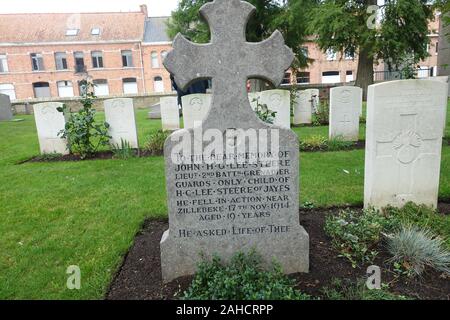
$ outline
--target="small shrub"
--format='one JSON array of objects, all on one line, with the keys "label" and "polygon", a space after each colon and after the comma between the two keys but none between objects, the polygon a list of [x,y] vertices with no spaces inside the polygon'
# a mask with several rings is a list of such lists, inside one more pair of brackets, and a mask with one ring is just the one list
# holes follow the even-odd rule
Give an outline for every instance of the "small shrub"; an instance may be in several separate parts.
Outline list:
[{"label": "small shrub", "polygon": [[353,267],[362,264],[373,262],[378,253],[376,248],[381,239],[382,231],[395,229],[397,221],[375,210],[369,209],[359,212],[348,210],[342,210],[336,215],[331,215],[326,218],[325,225],[325,232],[331,237],[333,246],[340,252],[341,256],[345,257],[351,262]]},{"label": "small shrub", "polygon": [[328,140],[327,143],[328,151],[334,151],[347,150],[353,147],[354,145],[354,143],[350,141],[344,141],[343,137],[335,137],[335,138]]},{"label": "small shrub", "polygon": [[85,159],[95,154],[100,146],[108,146],[110,137],[108,134],[109,123],[105,122],[100,124],[96,123],[95,118],[96,110],[92,107],[93,102],[96,97],[93,90],[94,84],[84,80],[81,85],[84,87],[83,94],[81,102],[83,106],[78,113],[72,113],[64,104],[62,108],[58,108],[58,111],[65,114],[69,113],[69,116],[65,126],[65,129],[58,133],[60,137],[67,139],[68,143],[67,147],[72,154],[79,154],[81,159]]},{"label": "small shrub", "polygon": [[326,300],[406,300],[406,297],[393,294],[388,291],[388,287],[383,284],[381,289],[376,289],[372,290],[368,289],[363,278],[354,283],[350,282],[347,278],[343,280],[334,278],[332,282],[331,286],[324,287],[322,291]]},{"label": "small shrub", "polygon": [[252,101],[257,103],[257,105],[255,111],[256,115],[258,116],[260,120],[269,124],[273,124],[275,119],[276,114],[277,112],[270,110],[266,104],[262,104],[259,102],[260,98],[256,98]]},{"label": "small shrub", "polygon": [[327,144],[327,140],[325,137],[318,135],[315,135],[308,137],[303,140],[300,140],[300,151],[323,151],[327,150],[328,146]]},{"label": "small shrub", "polygon": [[388,250],[393,257],[389,260],[394,263],[394,267],[399,270],[404,270],[407,275],[412,276],[421,275],[428,266],[438,271],[450,274],[450,252],[446,251],[443,240],[433,234],[428,230],[410,226],[403,226],[400,230],[388,236],[387,241]]},{"label": "small shrub", "polygon": [[327,102],[324,101],[317,106],[317,110],[313,115],[312,124],[315,126],[321,126],[328,125],[329,123],[329,106]]},{"label": "small shrub", "polygon": [[282,273],[281,268],[275,264],[271,270],[264,270],[261,265],[261,257],[253,251],[247,254],[239,253],[232,257],[230,264],[223,264],[218,257],[213,258],[212,261],[203,260],[198,266],[198,270],[191,285],[184,294],[184,299],[195,300],[302,300],[309,299],[309,296],[305,295],[294,289],[294,285],[292,280]]},{"label": "small shrub", "polygon": [[131,158],[135,156],[135,152],[128,141],[121,139],[121,143],[120,144],[112,145],[111,146],[112,151],[114,155],[113,158],[117,159],[121,159],[125,160]]},{"label": "small shrub", "polygon": [[144,147],[147,152],[151,155],[162,155],[164,152],[164,144],[167,138],[170,136],[171,132],[167,131],[160,130],[156,130],[152,132],[151,132],[149,136],[148,140]]}]

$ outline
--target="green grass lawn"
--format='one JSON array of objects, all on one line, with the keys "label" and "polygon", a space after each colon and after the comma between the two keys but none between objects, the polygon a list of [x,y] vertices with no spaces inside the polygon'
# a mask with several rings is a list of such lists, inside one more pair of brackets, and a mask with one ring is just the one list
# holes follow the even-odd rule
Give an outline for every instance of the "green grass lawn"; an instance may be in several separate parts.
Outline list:
[{"label": "green grass lawn", "polygon": [[[33,116],[18,116],[23,122],[0,122],[0,299],[99,299],[103,297],[107,287],[145,218],[162,218],[167,216],[163,157],[155,157],[125,160],[90,160],[82,162],[35,163],[16,164],[39,153]],[[312,202],[316,206],[361,205],[363,201],[364,150],[344,152],[314,153],[301,153],[301,189],[299,197],[301,202]],[[450,199],[450,147],[443,148],[441,176],[440,199]],[[137,116],[140,144],[144,144],[149,132],[162,126],[159,120],[146,120],[147,111],[139,110]],[[66,285],[66,268],[70,265],[80,265],[82,276],[82,290],[67,290]],[[293,129],[301,138],[316,134],[327,136],[327,127],[303,127]],[[450,118],[445,132],[450,136]]]}]

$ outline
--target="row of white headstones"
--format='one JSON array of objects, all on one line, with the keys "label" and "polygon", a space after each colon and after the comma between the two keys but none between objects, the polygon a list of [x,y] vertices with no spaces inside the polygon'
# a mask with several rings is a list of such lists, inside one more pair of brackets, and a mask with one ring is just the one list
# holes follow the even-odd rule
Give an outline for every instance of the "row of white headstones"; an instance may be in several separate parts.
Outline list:
[{"label": "row of white headstones", "polygon": [[[409,201],[434,207],[437,207],[443,133],[445,129],[448,91],[448,85],[443,81],[403,80],[369,86],[367,108],[365,170],[365,205],[374,207],[401,206]],[[330,117],[330,134],[345,136],[350,139],[357,139],[359,134],[359,119],[361,111],[361,91],[354,87],[339,87],[331,90]],[[57,135],[65,127],[66,116],[56,110],[62,104],[58,103],[34,104],[34,110],[41,152],[67,154],[66,141]],[[132,99],[111,99],[104,102],[106,120],[110,125],[111,143],[119,145],[122,140],[127,141],[132,148],[138,148],[138,141],[133,103]],[[196,119],[201,120],[208,111],[208,102],[199,103],[200,98],[186,96],[184,103],[184,128],[191,128]],[[161,100],[161,115],[166,129],[174,130],[179,128],[179,113],[177,103],[173,105],[169,99],[165,98]],[[308,118],[311,111],[310,95],[300,92],[296,110],[300,119]],[[268,107],[286,113],[290,119],[289,103],[278,104],[285,109],[272,107],[269,99]],[[289,92],[281,90],[271,93],[288,100]],[[304,118],[301,112],[306,104],[307,114]],[[285,125],[290,127],[290,121],[286,120]],[[261,94],[262,103],[264,103],[264,94]],[[254,109],[254,98],[250,97]]]},{"label": "row of white headstones", "polygon": [[[295,98],[291,101],[291,92],[287,90],[271,90],[260,92],[249,93],[249,101],[253,110],[261,109],[266,107],[271,111],[276,112],[272,124],[285,128],[291,128],[291,123],[294,125],[300,125],[311,124],[313,120],[312,114],[319,111],[320,106],[319,89],[308,89],[295,92]],[[362,88],[345,86],[331,89],[330,99],[331,103],[329,134],[330,139],[339,137],[343,140],[350,141],[357,141],[359,137],[359,120],[362,113]],[[200,123],[206,116],[209,111],[211,103],[211,94],[194,94],[182,97],[183,118],[184,128],[188,129],[194,127],[194,123]],[[163,130],[177,130],[181,128],[180,122],[178,101],[176,97],[165,97],[160,99],[162,126]],[[293,117],[291,120],[291,102],[293,103]]]}]

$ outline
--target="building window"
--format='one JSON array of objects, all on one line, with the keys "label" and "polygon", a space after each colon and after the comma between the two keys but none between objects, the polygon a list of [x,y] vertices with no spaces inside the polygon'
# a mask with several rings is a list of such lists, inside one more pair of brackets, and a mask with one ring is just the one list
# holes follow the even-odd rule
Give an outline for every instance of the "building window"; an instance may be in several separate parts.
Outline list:
[{"label": "building window", "polygon": [[436,42],[435,49],[435,54],[438,55],[439,49],[439,42]]},{"label": "building window", "polygon": [[99,28],[92,28],[91,31],[91,35],[100,35],[101,29]]},{"label": "building window", "polygon": [[164,91],[164,85],[162,77],[158,76],[154,78],[154,92],[159,93],[165,92]]},{"label": "building window", "polygon": [[0,73],[4,73],[9,71],[8,70],[7,58],[6,54],[0,54]]},{"label": "building window", "polygon": [[335,83],[339,83],[340,81],[340,75],[339,71],[330,71],[326,72],[323,72],[322,75],[322,83],[326,84]]},{"label": "building window", "polygon": [[138,94],[137,78],[124,78],[123,81],[123,93],[126,94]]},{"label": "building window", "polygon": [[126,50],[122,51],[122,59],[123,67],[133,67],[132,55],[132,51],[130,50]]},{"label": "building window", "polygon": [[297,75],[297,84],[309,84],[310,82],[310,72],[298,72]]},{"label": "building window", "polygon": [[288,72],[287,71],[284,75],[284,77],[282,83],[282,84],[287,85],[289,85],[291,82],[291,74]]},{"label": "building window", "polygon": [[346,71],[346,82],[350,82],[354,80],[353,73],[353,71]]},{"label": "building window", "polygon": [[305,58],[309,58],[309,48],[307,47],[302,47],[301,49],[302,53],[305,57]]},{"label": "building window", "polygon": [[41,54],[33,53],[31,55],[32,66],[32,70],[35,71],[40,71],[44,70],[44,67],[43,58]]},{"label": "building window", "polygon": [[66,36],[74,36],[78,35],[79,29],[67,29],[66,32]]},{"label": "building window", "polygon": [[103,68],[103,55],[101,51],[94,51],[91,53],[92,57],[92,64],[93,68]]},{"label": "building window", "polygon": [[159,65],[158,55],[156,51],[152,51],[154,52],[151,52],[151,62],[152,68],[157,68],[161,67]]},{"label": "building window", "polygon": [[102,96],[108,96],[109,94],[109,90],[108,83],[106,79],[98,79],[93,81],[94,85],[94,92],[95,96],[99,97]]},{"label": "building window", "polygon": [[72,82],[68,81],[58,81],[57,83],[58,93],[59,97],[73,97],[74,95]]},{"label": "building window", "polygon": [[326,57],[328,61],[332,61],[336,60],[337,56],[336,52],[332,49],[328,49],[326,52]]},{"label": "building window", "polygon": [[42,98],[51,97],[50,89],[49,84],[48,82],[36,82],[38,83],[33,83],[33,86],[35,98]]},{"label": "building window", "polygon": [[9,96],[10,98],[10,100],[15,100],[16,98],[15,88],[14,88],[13,84],[0,84],[0,94],[4,94]]},{"label": "building window", "polygon": [[84,72],[85,71],[84,56],[83,52],[76,52],[74,53],[75,65],[75,71],[78,73]]},{"label": "building window", "polygon": [[354,58],[354,53],[346,51],[345,54],[345,59],[348,60],[354,60],[355,56]]},{"label": "building window", "polygon": [[55,53],[55,60],[56,70],[67,70],[67,58],[66,53],[62,52],[59,52]]}]

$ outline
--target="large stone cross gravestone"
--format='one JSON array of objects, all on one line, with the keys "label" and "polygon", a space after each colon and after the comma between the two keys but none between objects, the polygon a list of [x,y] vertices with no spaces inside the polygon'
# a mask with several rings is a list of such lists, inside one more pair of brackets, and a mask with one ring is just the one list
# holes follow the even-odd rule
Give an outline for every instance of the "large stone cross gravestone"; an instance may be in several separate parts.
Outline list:
[{"label": "large stone cross gravestone", "polygon": [[255,8],[247,2],[236,0],[216,0],[205,5],[199,10],[209,23],[211,30],[211,44],[193,44],[179,34],[173,41],[174,50],[170,52],[164,62],[167,69],[173,74],[178,85],[182,90],[198,79],[212,78],[213,89],[211,107],[201,126],[177,131],[168,138],[164,147],[169,218],[169,228],[161,238],[161,263],[163,280],[167,282],[181,276],[193,274],[202,254],[208,258],[216,254],[227,261],[238,251],[256,249],[268,264],[274,259],[280,263],[286,273],[309,272],[309,236],[299,222],[299,145],[297,136],[289,129],[269,125],[259,120],[251,108],[246,89],[247,78],[263,78],[278,86],[293,59],[293,53],[284,43],[281,33],[275,32],[268,40],[258,43],[247,43],[245,37],[245,30],[248,19]]}]

